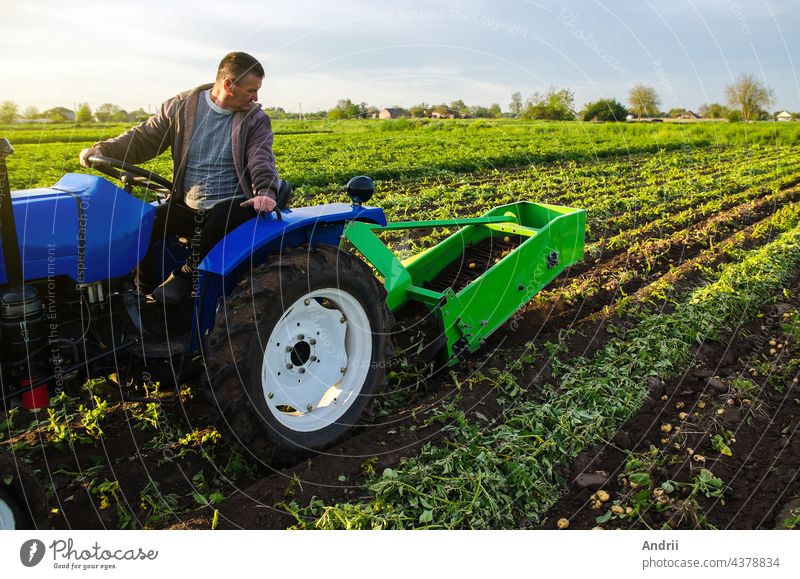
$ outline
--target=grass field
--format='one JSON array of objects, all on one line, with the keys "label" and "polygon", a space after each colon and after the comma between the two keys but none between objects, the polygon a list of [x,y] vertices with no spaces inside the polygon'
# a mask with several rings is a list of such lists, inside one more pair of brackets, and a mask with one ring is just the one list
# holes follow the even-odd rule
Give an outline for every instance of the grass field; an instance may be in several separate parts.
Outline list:
[{"label": "grass field", "polygon": [[[468,362],[434,375],[410,350],[399,350],[370,422],[336,447],[305,462],[277,470],[258,464],[224,443],[210,422],[199,384],[184,384],[180,393],[148,391],[169,404],[124,402],[112,377],[57,396],[46,413],[31,414],[15,406],[0,414],[0,443],[35,468],[47,487],[50,524],[56,528],[588,528],[770,528],[799,526],[800,402],[800,204],[800,123],[708,124],[612,124],[402,120],[398,121],[275,122],[275,151],[280,174],[296,186],[295,206],[344,200],[343,186],[352,175],[367,174],[377,179],[374,203],[384,208],[390,220],[477,216],[497,205],[524,199],[587,209],[586,257],[533,299]],[[65,172],[78,171],[77,152],[94,142],[120,133],[125,125],[0,127],[17,151],[8,159],[12,189],[52,186]],[[436,242],[447,232],[437,231],[427,236],[389,238],[394,250],[405,257]],[[169,176],[172,162],[165,155],[148,166]],[[416,320],[400,318],[397,325],[413,326]]]}]

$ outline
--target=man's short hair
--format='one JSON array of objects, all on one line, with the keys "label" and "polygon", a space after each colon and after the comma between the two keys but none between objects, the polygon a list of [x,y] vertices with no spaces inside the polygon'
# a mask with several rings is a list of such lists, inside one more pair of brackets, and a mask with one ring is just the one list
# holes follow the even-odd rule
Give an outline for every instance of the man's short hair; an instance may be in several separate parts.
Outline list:
[{"label": "man's short hair", "polygon": [[262,78],[265,76],[264,70],[261,64],[252,56],[243,52],[231,52],[223,57],[222,61],[220,62],[216,79],[218,81],[228,78],[232,78],[234,83],[238,83],[249,74],[254,74]]}]

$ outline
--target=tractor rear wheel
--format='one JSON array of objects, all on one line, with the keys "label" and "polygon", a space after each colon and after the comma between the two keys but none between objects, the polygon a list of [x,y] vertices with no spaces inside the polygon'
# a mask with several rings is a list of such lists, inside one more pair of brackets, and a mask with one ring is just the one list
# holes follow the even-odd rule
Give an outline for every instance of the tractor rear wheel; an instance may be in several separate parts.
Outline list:
[{"label": "tractor rear wheel", "polygon": [[18,530],[40,528],[45,527],[47,499],[44,489],[27,465],[18,463],[12,454],[0,449],[0,530]]},{"label": "tractor rear wheel", "polygon": [[219,431],[242,446],[257,459],[267,464],[293,462],[333,444],[359,423],[368,406],[385,383],[386,363],[391,356],[389,333],[394,320],[385,303],[386,292],[367,265],[356,257],[333,246],[318,245],[287,250],[272,260],[255,268],[220,305],[213,330],[203,347],[206,366],[204,389],[218,415]]}]

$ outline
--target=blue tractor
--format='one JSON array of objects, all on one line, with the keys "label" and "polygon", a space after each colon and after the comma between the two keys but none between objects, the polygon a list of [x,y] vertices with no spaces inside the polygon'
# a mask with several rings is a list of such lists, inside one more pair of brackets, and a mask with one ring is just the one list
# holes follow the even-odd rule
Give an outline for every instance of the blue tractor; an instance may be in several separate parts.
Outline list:
[{"label": "blue tractor", "polygon": [[[330,446],[355,426],[384,384],[393,349],[390,338],[395,312],[409,306],[423,308],[438,330],[423,354],[439,349],[444,364],[451,365],[479,347],[542,288],[583,256],[584,210],[525,202],[494,208],[481,217],[387,223],[382,209],[365,206],[375,189],[369,177],[354,177],[347,186],[351,202],[287,209],[291,187],[281,183],[277,212],[253,218],[227,234],[200,262],[191,296],[181,305],[165,306],[140,290],[142,277],[159,283],[190,254],[187,239],[153,239],[154,206],[165,201],[173,187],[166,179],[121,160],[92,156],[92,167],[120,181],[121,187],[99,176],[69,173],[51,187],[10,192],[6,159],[13,151],[7,139],[0,139],[0,340],[0,392],[5,407],[19,397],[27,408],[43,407],[54,390],[81,387],[87,379],[114,375],[120,384],[157,380],[175,385],[197,375],[221,434],[263,463],[285,463]],[[378,233],[422,228],[459,228],[439,244],[402,261],[377,237]],[[0,484],[0,526],[24,518],[17,486]],[[133,193],[134,187],[150,190],[157,199],[147,203]],[[145,254],[158,255],[150,271],[140,271]],[[0,460],[0,482],[9,475]]]},{"label": "blue tractor", "polygon": [[[170,181],[120,160],[92,157],[93,167],[120,180],[121,188],[99,176],[69,173],[51,187],[10,192],[5,157],[14,151],[4,138],[0,142],[2,262],[0,266],[0,312],[2,392],[4,403],[21,396],[27,406],[46,404],[48,391],[80,386],[89,378],[115,374],[121,382],[144,376],[179,381],[198,373],[223,431],[263,462],[293,460],[301,454],[329,446],[355,424],[385,379],[386,360],[391,356],[389,334],[393,319],[385,300],[386,291],[363,260],[339,248],[345,223],[357,220],[385,226],[383,210],[361,205],[371,194],[371,179],[354,179],[349,189],[353,202],[287,209],[290,186],[281,182],[278,212],[257,217],[230,232],[200,263],[190,299],[180,306],[165,306],[140,292],[136,282],[137,266],[153,244],[158,260],[156,272],[144,272],[156,282],[188,256],[187,239],[151,239],[155,208],[172,189]],[[154,191],[159,199],[149,203],[132,194],[133,186]]]}]

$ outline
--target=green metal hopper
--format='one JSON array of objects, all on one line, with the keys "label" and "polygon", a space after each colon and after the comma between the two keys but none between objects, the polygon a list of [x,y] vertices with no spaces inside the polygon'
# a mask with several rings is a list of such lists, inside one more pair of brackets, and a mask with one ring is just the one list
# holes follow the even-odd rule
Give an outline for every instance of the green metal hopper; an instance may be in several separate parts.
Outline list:
[{"label": "green metal hopper", "polygon": [[[395,311],[412,301],[423,303],[437,317],[446,340],[447,358],[450,364],[456,363],[460,355],[474,351],[499,327],[561,272],[582,258],[584,249],[585,210],[527,202],[518,202],[496,208],[478,218],[390,223],[386,226],[353,221],[345,228],[344,235],[383,276],[389,308]],[[404,261],[399,260],[377,236],[378,232],[460,226],[460,229],[440,243]]]}]

